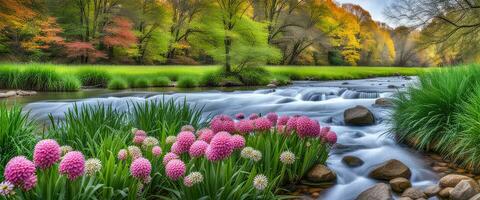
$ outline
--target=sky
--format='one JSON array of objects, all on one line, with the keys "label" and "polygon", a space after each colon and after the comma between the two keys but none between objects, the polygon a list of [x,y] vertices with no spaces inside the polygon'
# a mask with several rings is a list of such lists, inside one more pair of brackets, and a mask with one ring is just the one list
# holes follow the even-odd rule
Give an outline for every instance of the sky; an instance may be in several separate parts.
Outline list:
[{"label": "sky", "polygon": [[395,1],[393,0],[335,0],[336,2],[343,3],[348,3],[357,4],[359,5],[366,10],[369,11],[372,16],[372,18],[376,21],[384,22],[388,24],[391,24],[386,18],[384,14],[383,15],[385,8],[391,3]]}]

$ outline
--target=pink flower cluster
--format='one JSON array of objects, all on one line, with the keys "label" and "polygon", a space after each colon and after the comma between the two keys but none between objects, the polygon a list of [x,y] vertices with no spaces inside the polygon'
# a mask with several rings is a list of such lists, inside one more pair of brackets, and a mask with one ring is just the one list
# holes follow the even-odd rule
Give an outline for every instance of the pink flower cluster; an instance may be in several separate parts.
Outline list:
[{"label": "pink flower cluster", "polygon": [[208,143],[210,142],[214,135],[214,133],[211,129],[207,128],[203,128],[205,129],[202,129],[197,132],[198,138],[200,140],[202,140]]},{"label": "pink flower cluster", "polygon": [[134,177],[141,180],[145,180],[146,178],[150,176],[151,171],[152,167],[150,161],[144,158],[136,158],[132,163],[130,167],[130,172],[132,175]]},{"label": "pink flower cluster", "polygon": [[202,140],[197,140],[191,145],[189,151],[189,155],[192,157],[200,157],[204,155],[207,148],[209,144],[206,142]]},{"label": "pink flower cluster", "polygon": [[167,176],[172,180],[177,180],[183,176],[185,176],[184,175],[186,171],[186,166],[183,161],[182,161],[178,159],[174,159],[174,160],[169,161],[165,167],[165,171]]},{"label": "pink flower cluster", "polygon": [[234,121],[229,116],[225,115],[218,115],[211,121],[210,128],[214,133],[217,133],[222,131],[229,132],[233,132],[235,129]]},{"label": "pink flower cluster", "polygon": [[85,170],[85,160],[84,156],[81,152],[77,151],[73,151],[68,153],[63,157],[63,158],[59,165],[59,170],[60,174],[62,174],[67,175],[67,176],[70,180],[74,180],[83,175]]},{"label": "pink flower cluster", "polygon": [[42,140],[37,143],[34,149],[33,159],[36,166],[37,166],[42,169],[45,169],[50,167],[54,164],[60,159],[61,153],[60,145],[54,140],[50,139],[45,139],[47,140]]},{"label": "pink flower cluster", "polygon": [[257,131],[269,131],[272,127],[273,124],[269,119],[262,117],[254,120],[254,124],[256,132]]},{"label": "pink flower cluster", "polygon": [[143,142],[147,136],[146,132],[142,130],[136,130],[134,133],[134,137],[133,142],[138,145],[143,143]]},{"label": "pink flower cluster", "polygon": [[254,122],[253,120],[245,119],[246,120],[241,120],[235,123],[235,129],[237,133],[242,134],[247,134],[255,130]]},{"label": "pink flower cluster", "polygon": [[7,181],[17,186],[22,188],[27,191],[34,187],[36,184],[37,178],[35,174],[35,164],[23,156],[18,156],[13,158],[9,161],[5,167],[4,176]]},{"label": "pink flower cluster", "polygon": [[211,161],[215,161],[222,160],[228,157],[233,151],[233,146],[230,140],[232,136],[227,132],[218,132],[212,139],[210,143],[205,152],[206,158]]}]

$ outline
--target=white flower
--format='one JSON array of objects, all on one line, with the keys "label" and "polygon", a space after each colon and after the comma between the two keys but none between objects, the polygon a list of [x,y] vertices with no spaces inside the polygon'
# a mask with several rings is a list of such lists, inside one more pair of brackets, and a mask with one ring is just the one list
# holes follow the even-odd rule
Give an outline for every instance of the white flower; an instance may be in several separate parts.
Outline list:
[{"label": "white flower", "polygon": [[253,181],[253,183],[254,187],[258,190],[264,190],[268,185],[268,179],[265,175],[261,174],[257,174],[259,175],[256,175]]},{"label": "white flower", "polygon": [[14,194],[14,185],[11,183],[7,181],[5,181],[0,183],[0,196],[7,197]]},{"label": "white flower", "polygon": [[251,155],[251,158],[249,158],[256,162],[260,161],[262,158],[262,153],[260,151],[256,150],[254,150]]},{"label": "white flower", "polygon": [[203,182],[204,177],[203,176],[200,172],[191,172],[188,176],[191,180],[193,184],[197,184]]},{"label": "white flower", "polygon": [[138,130],[138,128],[132,128],[131,131],[132,134],[135,134]]},{"label": "white flower", "polygon": [[85,173],[90,176],[92,176],[96,173],[100,171],[102,167],[102,164],[100,160],[96,158],[92,158],[85,161]]},{"label": "white flower", "polygon": [[143,142],[143,147],[146,148],[156,146],[160,143],[159,142],[155,137],[148,136],[150,137],[146,137]]},{"label": "white flower", "polygon": [[245,147],[241,152],[241,157],[252,160],[256,162],[260,161],[262,158],[262,153],[260,151],[256,150],[251,147]]},{"label": "white flower", "polygon": [[172,144],[176,142],[176,136],[168,136],[166,139],[166,143],[168,144]]},{"label": "white flower", "polygon": [[71,146],[65,145],[60,147],[61,151],[61,155],[63,156],[69,152],[73,151],[73,148]]},{"label": "white flower", "polygon": [[143,156],[142,155],[141,149],[136,146],[130,146],[126,149],[128,149],[129,154],[133,159],[134,160]]},{"label": "white flower", "polygon": [[282,152],[282,154],[280,156],[280,161],[284,164],[289,165],[294,163],[295,161],[295,154],[290,151],[284,151],[286,152]]},{"label": "white flower", "polygon": [[195,128],[191,125],[185,125],[181,127],[181,131],[186,131],[195,132]]}]

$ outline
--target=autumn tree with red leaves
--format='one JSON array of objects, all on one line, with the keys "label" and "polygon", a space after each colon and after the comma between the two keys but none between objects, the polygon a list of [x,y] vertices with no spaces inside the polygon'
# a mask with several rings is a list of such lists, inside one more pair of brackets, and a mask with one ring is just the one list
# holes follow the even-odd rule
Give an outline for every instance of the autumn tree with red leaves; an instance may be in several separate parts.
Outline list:
[{"label": "autumn tree with red leaves", "polygon": [[104,31],[103,44],[108,48],[112,49],[116,47],[123,48],[129,48],[135,45],[137,41],[137,38],[132,30],[133,24],[127,18],[121,17],[114,17],[111,23],[106,26]]},{"label": "autumn tree with red leaves", "polygon": [[83,63],[93,62],[96,60],[100,58],[107,58],[106,54],[103,52],[96,49],[92,43],[86,42],[74,41],[76,42],[65,43],[67,57],[70,58],[81,59],[79,60]]},{"label": "autumn tree with red leaves", "polygon": [[40,51],[47,54],[52,53],[58,53],[58,49],[64,45],[64,38],[59,35],[64,31],[58,26],[55,17],[50,17],[45,20],[38,23],[38,31],[33,38],[22,43],[22,47],[26,50],[31,52]]}]

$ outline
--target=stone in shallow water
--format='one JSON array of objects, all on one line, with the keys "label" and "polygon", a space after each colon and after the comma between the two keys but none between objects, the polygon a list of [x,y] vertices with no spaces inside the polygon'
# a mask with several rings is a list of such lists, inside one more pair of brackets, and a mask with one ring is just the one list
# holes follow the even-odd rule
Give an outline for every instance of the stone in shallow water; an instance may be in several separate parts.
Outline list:
[{"label": "stone in shallow water", "polygon": [[316,164],[307,174],[307,180],[309,181],[318,183],[319,182],[327,182],[334,181],[336,178],[336,174],[331,170],[325,166],[321,164]]},{"label": "stone in shallow water", "polygon": [[439,185],[442,187],[455,187],[459,182],[463,180],[468,180],[472,178],[462,175],[454,174],[450,174],[443,177],[439,180]]},{"label": "stone in shallow water", "polygon": [[394,192],[401,193],[405,191],[406,189],[411,187],[411,183],[408,179],[401,177],[397,178],[396,178],[389,181],[389,183],[391,187]]},{"label": "stone in shallow water", "polygon": [[458,183],[450,193],[450,198],[453,200],[468,200],[480,192],[480,186],[474,180],[470,179],[468,180],[463,180]]},{"label": "stone in shallow water", "polygon": [[364,161],[359,158],[355,156],[346,156],[342,158],[342,162],[348,166],[351,167],[356,167],[360,166],[364,164]]},{"label": "stone in shallow water", "polygon": [[450,193],[452,189],[453,191],[453,187],[447,187],[443,189],[438,193],[439,198],[440,197],[444,198],[448,198],[450,197]]},{"label": "stone in shallow water", "polygon": [[432,197],[437,195],[441,190],[441,188],[440,187],[436,185],[431,185],[433,186],[428,186],[428,187],[424,189],[424,193],[428,196],[426,197]]},{"label": "stone in shallow water", "polygon": [[415,188],[409,188],[407,189],[403,192],[401,196],[404,197],[408,197],[414,199],[427,198],[427,196],[421,191]]},{"label": "stone in shallow water", "polygon": [[375,123],[375,119],[373,113],[367,108],[363,106],[355,106],[357,107],[350,108],[344,111],[344,119],[345,123],[349,125],[362,126],[367,125],[371,125]]},{"label": "stone in shallow water", "polygon": [[372,178],[380,180],[391,180],[395,178],[402,177],[408,179],[410,178],[411,174],[411,172],[409,168],[404,164],[400,161],[395,159],[391,159],[383,163],[378,166],[373,170],[369,174]]},{"label": "stone in shallow water", "polygon": [[392,194],[390,188],[387,184],[383,183],[380,183],[364,191],[358,196],[357,196],[356,200],[393,200]]}]

